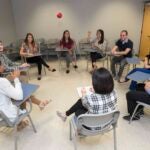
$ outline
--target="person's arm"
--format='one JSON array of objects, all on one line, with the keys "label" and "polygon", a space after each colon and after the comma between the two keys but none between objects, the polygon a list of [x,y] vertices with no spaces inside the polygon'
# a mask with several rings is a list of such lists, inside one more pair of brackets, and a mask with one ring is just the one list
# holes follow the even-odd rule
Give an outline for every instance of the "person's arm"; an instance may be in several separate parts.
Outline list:
[{"label": "person's arm", "polygon": [[118,47],[117,45],[116,45],[112,48],[111,52],[114,56],[117,51]]},{"label": "person's arm", "polygon": [[145,57],[144,62],[144,68],[149,69],[150,67],[149,63],[148,62],[148,57]]},{"label": "person's arm", "polygon": [[36,43],[33,49],[33,54],[37,53],[38,51],[38,47]]},{"label": "person's arm", "polygon": [[131,50],[131,48],[126,48],[125,51],[115,51],[114,54],[117,55],[127,55]]},{"label": "person's arm", "polygon": [[27,52],[24,52],[24,43],[23,43],[20,49],[20,55],[23,56],[27,55]]},{"label": "person's arm", "polygon": [[10,82],[6,79],[5,78],[3,85],[4,83],[4,85],[3,89],[2,89],[5,95],[12,99],[17,100],[22,100],[23,98],[23,93],[22,89],[21,84],[18,78],[15,78],[14,81],[15,86],[13,87]]}]

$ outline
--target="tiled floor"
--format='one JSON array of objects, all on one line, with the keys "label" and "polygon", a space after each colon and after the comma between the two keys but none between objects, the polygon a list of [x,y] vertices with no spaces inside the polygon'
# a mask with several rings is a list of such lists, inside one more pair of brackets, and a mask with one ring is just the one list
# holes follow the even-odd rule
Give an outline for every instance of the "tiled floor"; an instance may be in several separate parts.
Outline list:
[{"label": "tiled floor", "polygon": [[[91,83],[91,76],[86,70],[86,61],[81,59],[78,63],[79,67],[76,72],[73,68],[70,74],[66,74],[64,68],[60,71],[58,71],[58,64],[56,61],[49,63],[56,67],[57,71],[56,73],[47,72],[47,75],[43,77],[41,81],[37,81],[35,74],[36,70],[34,69],[32,70],[31,75],[32,77],[30,81],[32,83],[39,84],[40,86],[39,90],[35,94],[38,98],[43,99],[51,99],[53,100],[44,111],[40,111],[36,105],[33,109],[31,115],[38,131],[35,135],[30,126],[25,129],[19,133],[19,150],[73,150],[73,144],[69,140],[69,118],[65,124],[56,116],[56,110],[61,110],[63,111],[69,108],[78,98],[76,87],[90,85]],[[125,93],[127,92],[129,83],[121,85],[115,82],[115,89],[117,90],[118,98],[118,107],[121,112],[121,117],[120,115],[117,131],[118,146],[118,150],[150,150],[150,115],[148,114],[143,117],[140,121],[134,122],[130,125],[125,121],[121,118],[126,112],[126,104]],[[106,134],[93,137],[89,137],[78,140],[78,150],[113,150],[113,140],[112,131]],[[14,143],[13,142],[13,133],[11,129],[7,129],[0,128],[0,150],[13,150]]]}]

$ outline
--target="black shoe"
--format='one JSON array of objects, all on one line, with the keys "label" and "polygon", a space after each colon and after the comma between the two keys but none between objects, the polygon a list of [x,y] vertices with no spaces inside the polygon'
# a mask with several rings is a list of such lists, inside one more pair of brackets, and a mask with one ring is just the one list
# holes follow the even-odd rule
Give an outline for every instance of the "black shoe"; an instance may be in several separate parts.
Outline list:
[{"label": "black shoe", "polygon": [[41,80],[41,76],[38,76],[37,80]]},{"label": "black shoe", "polygon": [[76,65],[74,65],[74,68],[77,69],[79,67]]},{"label": "black shoe", "polygon": [[52,69],[52,72],[55,72],[56,70],[57,69]]},{"label": "black shoe", "polygon": [[120,83],[124,83],[129,81],[129,79],[126,79],[122,81],[120,80],[117,81]]},{"label": "black shoe", "polygon": [[70,74],[70,70],[66,70],[67,75],[69,72]]},{"label": "black shoe", "polygon": [[[124,116],[123,119],[129,121],[130,121],[131,117],[129,114],[128,116]],[[140,116],[136,116],[132,118],[132,121],[139,120],[140,118]]]}]

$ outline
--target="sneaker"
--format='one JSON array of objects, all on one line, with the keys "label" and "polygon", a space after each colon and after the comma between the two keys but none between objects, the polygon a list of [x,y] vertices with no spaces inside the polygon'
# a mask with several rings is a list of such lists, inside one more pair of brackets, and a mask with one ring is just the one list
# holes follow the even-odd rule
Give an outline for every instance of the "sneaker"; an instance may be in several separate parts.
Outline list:
[{"label": "sneaker", "polygon": [[119,76],[116,75],[114,78],[114,80],[118,80],[117,81],[119,80]]},{"label": "sneaker", "polygon": [[[130,121],[131,117],[129,114],[128,116],[124,116],[123,119],[129,121]],[[140,116],[136,116],[132,118],[132,121],[135,121],[140,119]]]},{"label": "sneaker", "polygon": [[37,80],[41,80],[41,75],[38,75]]},{"label": "sneaker", "polygon": [[67,116],[63,113],[59,111],[56,112],[58,117],[60,117],[63,122],[65,122],[67,118]]}]

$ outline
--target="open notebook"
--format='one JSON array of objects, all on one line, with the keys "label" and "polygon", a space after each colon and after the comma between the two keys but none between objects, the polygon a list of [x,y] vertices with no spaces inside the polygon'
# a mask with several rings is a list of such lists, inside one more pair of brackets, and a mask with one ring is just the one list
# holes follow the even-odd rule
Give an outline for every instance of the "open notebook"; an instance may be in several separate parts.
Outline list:
[{"label": "open notebook", "polygon": [[92,94],[94,91],[93,87],[91,86],[87,86],[85,87],[78,87],[77,90],[79,97],[82,97],[82,90],[85,90],[85,94],[88,95]]}]

